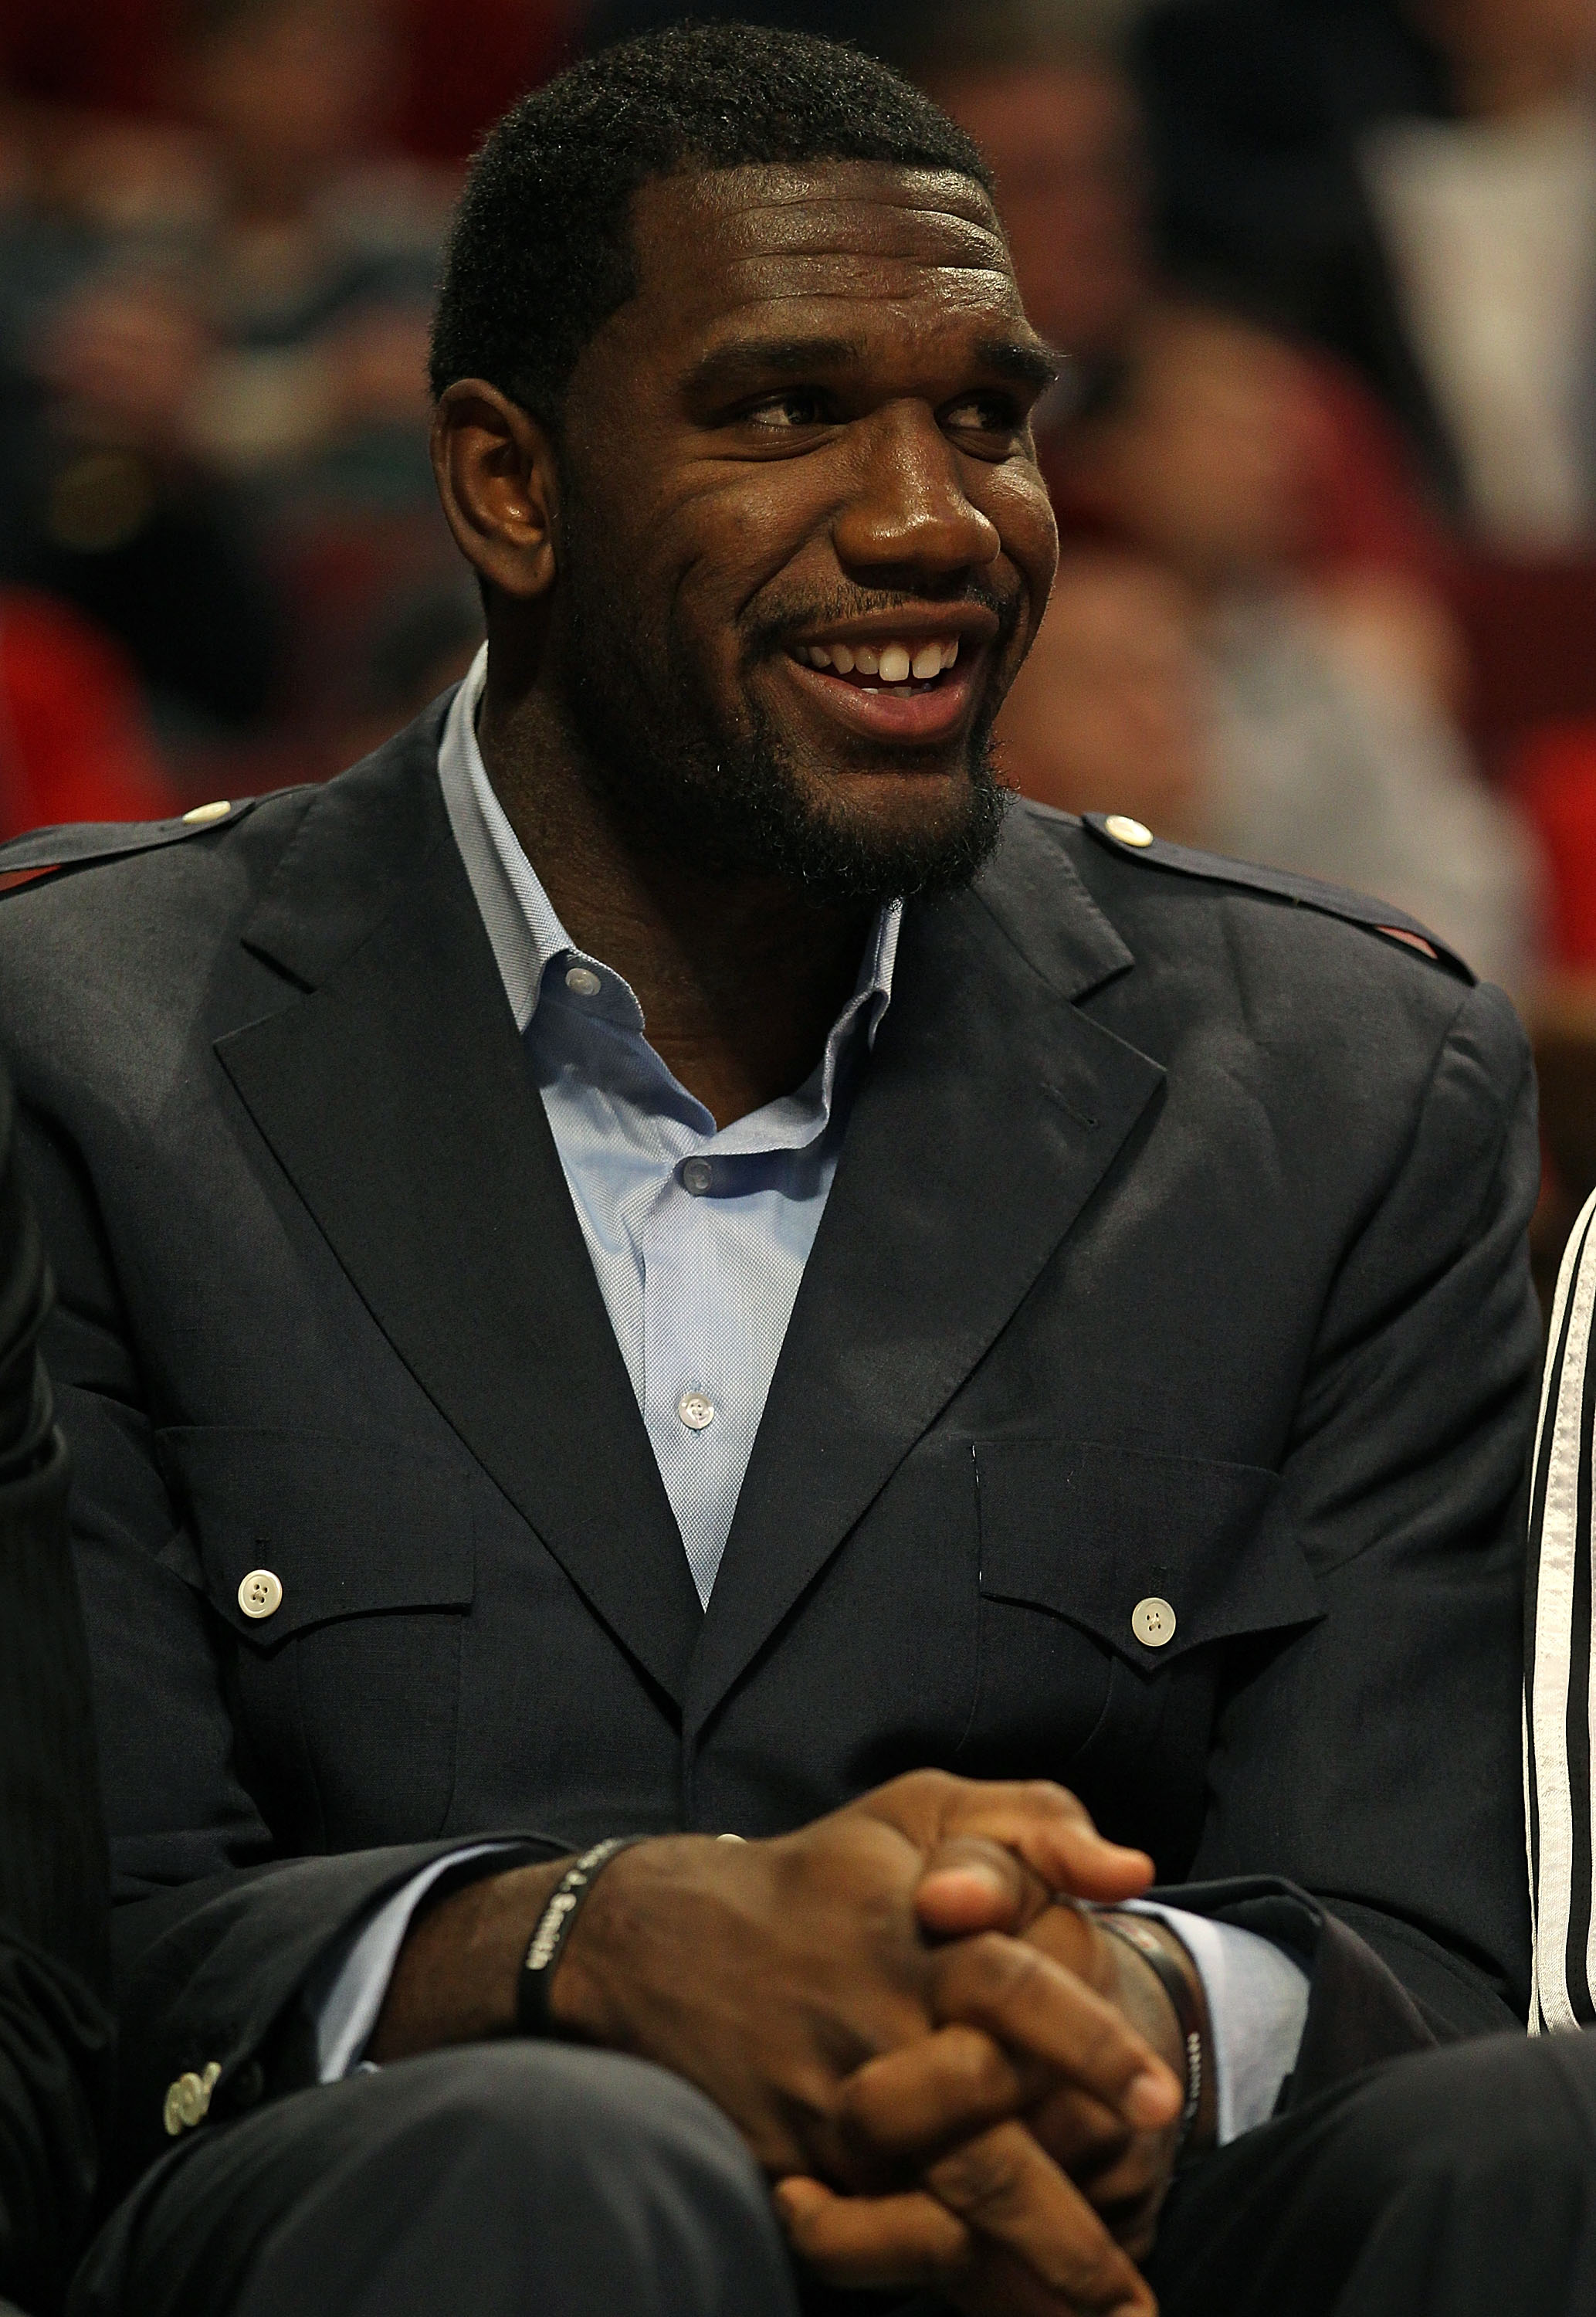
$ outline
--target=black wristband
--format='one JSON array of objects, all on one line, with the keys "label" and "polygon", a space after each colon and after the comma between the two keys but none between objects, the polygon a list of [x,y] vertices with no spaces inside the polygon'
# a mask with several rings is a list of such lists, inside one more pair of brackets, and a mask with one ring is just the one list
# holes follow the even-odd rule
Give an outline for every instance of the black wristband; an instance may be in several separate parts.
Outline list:
[{"label": "black wristband", "polygon": [[1132,1948],[1155,1973],[1173,2009],[1185,2056],[1185,2095],[1179,2126],[1176,2154],[1183,2151],[1200,2108],[1203,2089],[1204,2048],[1200,2012],[1186,1973],[1167,1949],[1155,1929],[1132,1916],[1099,1911],[1095,1919],[1102,1928]]},{"label": "black wristband", "polygon": [[518,2033],[527,2036],[547,2039],[561,2035],[551,2010],[549,1994],[554,1973],[568,1935],[598,1875],[621,1851],[647,1838],[635,1836],[610,1838],[588,1848],[573,1861],[548,1901],[530,1940],[518,1977],[516,2009]]}]

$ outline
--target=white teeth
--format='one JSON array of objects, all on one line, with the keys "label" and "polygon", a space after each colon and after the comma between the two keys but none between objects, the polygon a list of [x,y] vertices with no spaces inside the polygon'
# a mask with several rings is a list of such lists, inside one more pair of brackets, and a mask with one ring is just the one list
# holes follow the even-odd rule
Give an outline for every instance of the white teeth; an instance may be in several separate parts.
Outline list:
[{"label": "white teeth", "polygon": [[843,676],[856,672],[866,677],[879,675],[885,686],[899,688],[911,677],[921,683],[931,682],[957,663],[959,649],[958,639],[926,642],[915,647],[896,641],[883,646],[815,645],[795,647],[796,657],[818,669],[833,669]]}]

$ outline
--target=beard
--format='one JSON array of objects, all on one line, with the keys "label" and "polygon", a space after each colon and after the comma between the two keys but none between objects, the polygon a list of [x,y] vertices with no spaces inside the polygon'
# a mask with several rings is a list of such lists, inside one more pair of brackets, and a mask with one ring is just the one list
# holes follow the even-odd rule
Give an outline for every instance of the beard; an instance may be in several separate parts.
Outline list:
[{"label": "beard", "polygon": [[[996,848],[1009,800],[993,763],[990,732],[996,705],[983,702],[964,747],[963,782],[909,825],[883,826],[827,797],[824,768],[806,780],[799,749],[745,689],[745,729],[731,729],[716,709],[683,639],[667,634],[662,675],[652,681],[630,648],[641,611],[593,558],[568,554],[565,571],[566,704],[586,781],[635,848],[706,875],[779,879],[817,904],[860,904],[958,891],[971,881]],[[886,598],[842,602],[766,619],[750,638],[742,660],[745,675],[780,645],[802,618],[828,620],[889,607]],[[899,777],[947,771],[905,749],[893,754]],[[1018,615],[1009,610],[1003,641]]]}]

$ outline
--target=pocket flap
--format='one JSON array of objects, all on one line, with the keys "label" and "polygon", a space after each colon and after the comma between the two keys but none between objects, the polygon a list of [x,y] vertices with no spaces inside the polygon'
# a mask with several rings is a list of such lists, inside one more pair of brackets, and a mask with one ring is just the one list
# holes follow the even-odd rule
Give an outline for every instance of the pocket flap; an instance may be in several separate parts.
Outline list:
[{"label": "pocket flap", "polygon": [[[474,1593],[474,1544],[468,1481],[459,1472],[389,1436],[235,1427],[182,1427],[160,1432],[157,1444],[175,1493],[186,1510],[200,1552],[208,1599],[231,1627],[251,1643],[266,1648],[314,1624],[374,1612],[468,1606]],[[247,1615],[238,1597],[244,1579],[259,1570],[276,1578],[281,1598],[263,1615]]]},{"label": "pocket flap", "polygon": [[981,1543],[981,1589],[987,1597],[1041,1606],[1085,1628],[1140,1669],[1154,1671],[1202,1643],[1314,1622],[1324,1613],[1317,1585],[1294,1534],[1273,1513],[1279,1476],[1266,1469],[1224,1462],[1148,1454],[1092,1443],[1021,1439],[976,1445]]}]

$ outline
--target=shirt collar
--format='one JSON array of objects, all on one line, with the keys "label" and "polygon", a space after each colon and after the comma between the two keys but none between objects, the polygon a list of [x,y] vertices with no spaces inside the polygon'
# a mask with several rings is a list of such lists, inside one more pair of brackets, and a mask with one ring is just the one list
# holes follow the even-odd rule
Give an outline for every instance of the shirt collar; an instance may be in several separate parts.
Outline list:
[{"label": "shirt collar", "polygon": [[[538,1007],[545,971],[557,958],[585,966],[616,987],[611,1018],[629,1000],[638,1031],[645,1021],[634,993],[612,968],[576,949],[517,838],[486,774],[477,738],[476,717],[486,679],[488,647],[483,645],[448,711],[439,751],[440,782],[450,825],[478,906],[518,1031],[524,1032]],[[840,1043],[863,1015],[863,1034],[871,1044],[890,999],[902,912],[901,899],[883,904],[864,953],[854,991],[834,1026],[820,1072],[825,1097],[829,1100]]]}]

